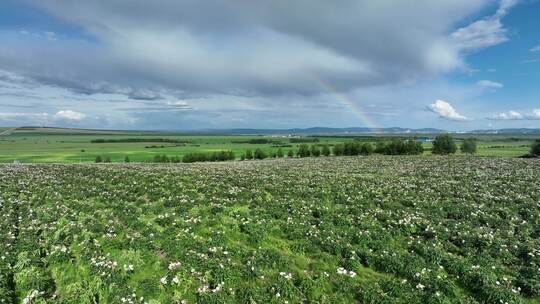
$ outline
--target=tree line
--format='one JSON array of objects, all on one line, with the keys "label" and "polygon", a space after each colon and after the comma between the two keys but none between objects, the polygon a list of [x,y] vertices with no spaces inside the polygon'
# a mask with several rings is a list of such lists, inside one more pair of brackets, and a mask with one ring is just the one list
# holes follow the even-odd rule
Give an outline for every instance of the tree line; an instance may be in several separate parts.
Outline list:
[{"label": "tree line", "polygon": [[[248,149],[240,156],[240,160],[247,160],[273,158],[294,157],[305,158],[303,157],[336,156],[349,156],[378,154],[389,155],[418,155],[423,154],[424,150],[422,143],[413,138],[407,139],[395,139],[385,142],[379,141],[374,145],[369,142],[352,141],[348,142],[340,143],[331,146],[327,144],[313,144],[309,145],[305,143],[300,144],[297,150],[290,149],[286,152],[280,147],[277,151],[269,153],[260,148],[254,150]],[[236,160],[236,155],[231,151],[218,151],[216,152],[195,152],[186,154],[181,157],[179,156],[156,155],[148,162],[165,163],[177,163],[210,162]],[[477,153],[477,140],[474,138],[467,138],[462,141],[459,148],[450,134],[443,134],[437,136],[433,141],[432,154],[442,155],[455,154],[459,149],[462,153],[471,154]],[[540,140],[536,140],[531,149],[530,155],[535,156],[540,156]],[[96,156],[95,163],[103,163],[111,162],[110,156]],[[129,156],[125,156],[124,162],[130,162]]]},{"label": "tree line", "polygon": [[189,143],[189,141],[183,140],[174,139],[166,138],[122,138],[116,139],[112,138],[114,139],[94,139],[89,142],[94,143],[137,143],[144,142],[169,143]]}]

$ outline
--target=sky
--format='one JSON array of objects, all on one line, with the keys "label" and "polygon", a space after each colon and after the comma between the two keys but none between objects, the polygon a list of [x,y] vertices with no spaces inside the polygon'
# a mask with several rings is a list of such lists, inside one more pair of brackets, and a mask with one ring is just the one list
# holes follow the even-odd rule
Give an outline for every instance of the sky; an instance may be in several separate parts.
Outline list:
[{"label": "sky", "polygon": [[111,129],[170,130],[249,128],[371,127],[437,128],[456,131],[479,129],[517,128],[540,128],[540,0],[420,0],[413,2],[398,0],[363,1],[357,0],[234,0],[104,0],[86,1],[64,0],[0,0],[0,126],[12,127],[30,125]]}]

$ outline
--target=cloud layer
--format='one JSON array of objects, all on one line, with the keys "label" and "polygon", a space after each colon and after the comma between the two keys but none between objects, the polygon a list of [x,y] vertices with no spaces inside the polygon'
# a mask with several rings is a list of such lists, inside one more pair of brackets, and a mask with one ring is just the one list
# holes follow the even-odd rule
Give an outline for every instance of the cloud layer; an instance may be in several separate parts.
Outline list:
[{"label": "cloud layer", "polygon": [[523,113],[516,111],[510,110],[512,111],[498,113],[489,117],[488,118],[488,119],[493,120],[540,120],[540,109],[535,109],[528,113]]},{"label": "cloud layer", "polygon": [[17,126],[20,125],[20,122],[28,122],[33,125],[34,124],[42,125],[59,123],[76,124],[82,121],[87,116],[83,113],[70,110],[60,110],[54,114],[50,114],[45,112],[41,113],[23,112],[0,112],[0,121],[9,123],[10,122]]},{"label": "cloud layer", "polygon": [[39,35],[4,34],[1,38],[13,46],[9,49],[0,49],[0,65],[11,71],[46,83],[68,88],[84,93],[122,93],[134,98],[158,100],[164,92],[178,96],[187,96],[211,94],[252,95],[315,94],[327,91],[320,81],[338,90],[409,82],[463,67],[462,52],[494,45],[507,40],[500,20],[514,2],[503,1],[495,15],[472,23],[452,32],[454,25],[485,6],[489,0],[420,1],[413,6],[402,1],[367,1],[341,0],[337,2],[302,0],[293,2],[281,0],[262,3],[245,0],[235,1],[217,0],[181,1],[163,0],[152,5],[147,1],[135,0],[128,3],[102,0],[79,3],[63,0],[53,1],[28,2],[81,29],[96,40],[89,41],[49,32]]},{"label": "cloud layer", "polygon": [[[425,126],[443,126],[467,119],[453,108],[475,114],[476,97],[503,87],[499,81],[470,79],[467,84],[448,81],[443,75],[468,75],[467,55],[509,40],[509,30],[503,26],[503,18],[517,2],[508,0],[418,0],[414,6],[399,0],[377,1],[343,0],[254,1],[204,0],[115,1],[103,0],[76,2],[70,0],[48,1],[20,0],[61,25],[51,28],[41,25],[16,28],[0,28],[0,113],[0,125],[18,125],[44,121],[60,124],[74,124],[112,128],[165,128],[174,129],[212,127],[293,127],[344,124],[349,125],[366,124],[366,117],[382,125],[396,125],[396,118]],[[439,100],[428,107],[445,120],[425,111],[426,105],[441,97],[453,104]],[[498,78],[507,85],[509,90],[512,84],[502,77]]]}]

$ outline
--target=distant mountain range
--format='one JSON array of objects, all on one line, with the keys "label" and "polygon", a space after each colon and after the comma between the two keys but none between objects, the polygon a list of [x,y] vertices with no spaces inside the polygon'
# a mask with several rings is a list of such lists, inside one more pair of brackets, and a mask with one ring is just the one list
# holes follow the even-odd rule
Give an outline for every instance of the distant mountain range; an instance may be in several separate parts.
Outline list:
[{"label": "distant mountain range", "polygon": [[248,128],[224,129],[175,130],[110,130],[88,129],[45,127],[27,126],[2,130],[2,135],[8,135],[12,133],[26,132],[45,133],[63,133],[86,134],[112,134],[119,133],[123,134],[138,133],[152,134],[153,133],[189,134],[214,135],[346,135],[405,134],[437,134],[444,133],[467,134],[491,134],[524,135],[540,135],[540,129],[519,128],[497,129],[483,129],[468,131],[450,131],[433,128],[409,128],[393,127],[376,129],[363,127],[337,128],[318,127],[306,128],[278,129],[252,129]]},{"label": "distant mountain range", "polygon": [[349,134],[404,134],[409,133],[424,134],[445,133],[448,131],[432,128],[412,129],[395,127],[375,129],[363,127],[337,128],[319,127],[313,127],[311,128],[274,129],[206,129],[187,131],[183,131],[188,133],[207,134],[258,134],[262,135],[266,134],[283,135],[293,134],[302,135],[327,135],[336,134],[340,135]]},{"label": "distant mountain range", "polygon": [[529,134],[536,135],[540,134],[540,129],[522,128],[510,128],[506,129],[489,129],[473,130],[466,133],[483,134],[520,134],[524,135]]},{"label": "distant mountain range", "polygon": [[336,135],[359,134],[433,134],[448,133],[471,134],[505,134],[528,135],[540,135],[540,129],[514,128],[516,129],[494,129],[463,131],[450,131],[433,128],[418,128],[420,129],[395,127],[375,129],[362,127],[340,128],[314,127],[310,128],[276,129],[203,129],[183,132],[198,134],[231,134],[236,135],[247,134],[266,135],[270,134],[277,135]]}]

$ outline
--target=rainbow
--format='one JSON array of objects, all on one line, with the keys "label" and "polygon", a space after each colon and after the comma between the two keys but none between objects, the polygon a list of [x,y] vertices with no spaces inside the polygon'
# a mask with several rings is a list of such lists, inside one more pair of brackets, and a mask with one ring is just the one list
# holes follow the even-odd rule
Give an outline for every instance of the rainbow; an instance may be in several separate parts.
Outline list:
[{"label": "rainbow", "polygon": [[356,115],[363,125],[363,127],[367,127],[378,133],[382,133],[381,129],[374,120],[367,115],[365,111],[364,111],[357,105],[346,95],[334,87],[328,82],[313,74],[308,74],[311,79],[318,85],[326,91],[335,96],[338,101],[339,101],[349,109]]}]

